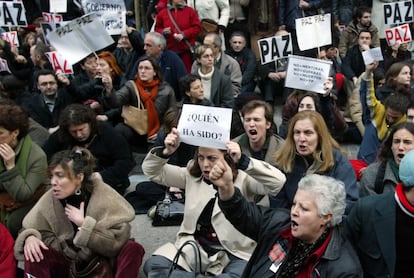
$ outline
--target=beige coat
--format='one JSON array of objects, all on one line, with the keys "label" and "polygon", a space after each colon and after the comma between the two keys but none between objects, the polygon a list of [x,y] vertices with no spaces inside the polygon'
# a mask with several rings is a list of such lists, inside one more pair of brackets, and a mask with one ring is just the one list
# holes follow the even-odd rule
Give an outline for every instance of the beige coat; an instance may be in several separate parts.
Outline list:
[{"label": "beige coat", "polygon": [[[184,218],[176,239],[175,245],[169,243],[156,250],[154,254],[164,256],[172,260],[177,250],[186,240],[194,239],[194,233],[196,229],[197,220],[210,199],[215,197],[217,192],[212,186],[208,184],[200,177],[194,177],[190,175],[186,167],[180,167],[167,164],[168,159],[164,159],[155,155],[157,148],[153,148],[147,155],[142,165],[143,172],[153,181],[168,186],[180,186],[185,189],[186,195]],[[248,201],[254,201],[258,195],[276,194],[280,191],[285,181],[285,175],[267,162],[251,159],[247,169],[244,171],[239,170],[239,173],[234,183],[235,186],[239,188]],[[238,232],[226,218],[220,209],[216,200],[214,206],[211,221],[222,246],[230,253],[237,257],[247,261],[251,255],[256,246],[256,242]],[[222,251],[208,258],[207,253],[201,249],[202,257],[202,270],[216,275],[221,273],[229,261],[226,253]],[[184,249],[186,259],[179,260],[179,265],[190,272],[193,265],[193,252],[190,246],[188,249]],[[190,161],[189,165],[194,162]]]}]

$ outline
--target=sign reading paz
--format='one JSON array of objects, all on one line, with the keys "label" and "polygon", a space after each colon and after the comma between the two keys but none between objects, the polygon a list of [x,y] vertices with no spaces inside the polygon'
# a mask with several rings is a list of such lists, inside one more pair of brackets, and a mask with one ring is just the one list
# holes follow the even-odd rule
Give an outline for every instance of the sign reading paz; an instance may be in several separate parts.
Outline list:
[{"label": "sign reading paz", "polygon": [[9,32],[5,32],[1,34],[1,38],[6,41],[8,42],[11,47],[19,47],[19,42],[18,38],[17,31],[11,31]]},{"label": "sign reading paz", "polygon": [[289,56],[286,80],[285,81],[285,86],[288,87],[303,90],[324,94],[324,82],[328,79],[329,75],[330,69],[332,62],[323,60],[304,57],[298,56]]},{"label": "sign reading paz", "polygon": [[258,40],[258,45],[260,53],[261,60],[261,64],[265,64],[271,62],[272,62],[281,57],[286,57],[289,55],[293,54],[292,47],[291,34],[279,36],[274,36]]},{"label": "sign reading paz", "polygon": [[385,30],[386,39],[389,46],[392,46],[396,44],[407,43],[411,42],[412,40],[411,32],[408,24],[406,24]]},{"label": "sign reading paz", "polygon": [[26,14],[23,3],[22,1],[0,1],[0,26],[19,26],[26,27],[27,25]]},{"label": "sign reading paz", "polygon": [[301,51],[310,49],[326,45],[330,45],[332,43],[331,32],[331,14],[325,14],[323,15],[318,15],[302,18],[297,19],[295,20],[297,35],[298,45]]},{"label": "sign reading paz", "polygon": [[67,60],[62,57],[58,52],[54,51],[50,52],[47,52],[45,53],[55,72],[61,72],[65,74],[69,74],[73,73],[72,65],[69,64]]},{"label": "sign reading paz", "polygon": [[222,149],[226,149],[226,144],[230,139],[230,133],[232,114],[232,109],[228,108],[211,107],[207,106],[184,104],[177,128],[180,135],[180,141],[192,145],[199,146]]},{"label": "sign reading paz", "polygon": [[383,11],[385,22],[386,25],[395,24],[399,24],[408,23],[413,21],[413,7],[412,9],[413,4],[411,0],[409,1],[402,1],[398,2],[386,3],[383,6]]}]

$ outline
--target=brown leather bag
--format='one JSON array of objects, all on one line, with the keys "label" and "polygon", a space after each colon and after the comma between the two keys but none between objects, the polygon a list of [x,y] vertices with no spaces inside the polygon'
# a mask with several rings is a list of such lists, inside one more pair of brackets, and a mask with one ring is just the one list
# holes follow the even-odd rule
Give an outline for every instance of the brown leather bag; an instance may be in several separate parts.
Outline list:
[{"label": "brown leather bag", "polygon": [[0,193],[0,207],[5,209],[7,212],[11,212],[18,208],[36,203],[45,192],[46,190],[47,185],[43,184],[39,186],[30,199],[27,200],[22,202],[17,201],[6,191]]},{"label": "brown leather bag", "polygon": [[72,263],[70,269],[70,273],[69,277],[72,278],[110,278],[114,277],[112,272],[112,268],[111,263],[109,259],[102,256],[97,255],[91,259],[87,265],[82,269],[78,269],[74,260]]}]

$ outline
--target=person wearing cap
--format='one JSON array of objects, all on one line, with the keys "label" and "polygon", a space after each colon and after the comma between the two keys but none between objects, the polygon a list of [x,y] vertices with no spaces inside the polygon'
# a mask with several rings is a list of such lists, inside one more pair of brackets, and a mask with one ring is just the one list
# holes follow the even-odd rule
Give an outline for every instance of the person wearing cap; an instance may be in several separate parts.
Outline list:
[{"label": "person wearing cap", "polygon": [[412,277],[413,273],[412,266],[413,259],[412,250],[414,250],[414,243],[412,236],[414,229],[414,150],[412,150],[405,155],[400,164],[399,171],[399,175],[401,182],[397,184],[395,192],[386,193],[362,198],[355,204],[347,218],[345,223],[346,233],[356,249],[364,272],[364,277]]}]

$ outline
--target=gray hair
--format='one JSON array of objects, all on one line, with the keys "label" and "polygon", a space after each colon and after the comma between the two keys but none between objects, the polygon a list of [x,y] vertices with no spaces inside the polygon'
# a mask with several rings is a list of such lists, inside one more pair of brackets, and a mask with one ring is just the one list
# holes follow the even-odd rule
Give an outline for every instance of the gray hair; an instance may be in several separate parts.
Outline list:
[{"label": "gray hair", "polygon": [[210,32],[206,34],[204,38],[208,36],[214,36],[213,40],[213,44],[218,47],[221,47],[222,45],[222,40],[219,34],[218,34],[214,32]]},{"label": "gray hair", "polygon": [[304,177],[299,181],[298,188],[302,190],[307,191],[315,195],[315,199],[318,209],[318,213],[321,217],[327,215],[331,213],[332,217],[331,221],[327,225],[327,227],[332,227],[337,225],[342,222],[342,217],[345,211],[346,203],[345,199],[346,197],[345,186],[343,182],[331,177],[316,174],[312,174]]},{"label": "gray hair", "polygon": [[161,45],[161,47],[163,50],[166,49],[166,40],[164,36],[157,32],[149,32],[144,36],[148,36],[152,37],[153,40],[155,45]]}]

